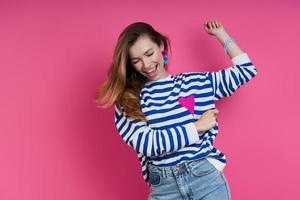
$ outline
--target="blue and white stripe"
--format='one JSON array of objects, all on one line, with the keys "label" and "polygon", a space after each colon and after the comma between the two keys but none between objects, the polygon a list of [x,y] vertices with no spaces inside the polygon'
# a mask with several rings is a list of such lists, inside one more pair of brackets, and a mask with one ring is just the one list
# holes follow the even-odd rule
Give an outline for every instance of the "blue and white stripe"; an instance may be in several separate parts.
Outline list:
[{"label": "blue and white stripe", "polygon": [[[142,174],[147,184],[149,180],[147,166],[148,162],[160,166],[172,166],[184,161],[188,161],[201,158],[216,159],[213,163],[217,168],[224,168],[226,161],[226,156],[212,145],[218,133],[218,125],[207,131],[203,134],[199,135],[194,124],[202,115],[206,111],[215,108],[215,101],[225,97],[231,96],[239,87],[247,82],[257,74],[257,71],[246,53],[237,56],[232,59],[234,66],[214,72],[191,72],[181,73],[175,76],[170,75],[165,78],[145,84],[140,94],[141,108],[147,119],[147,123],[139,120],[131,118],[120,108],[115,105],[115,124],[119,133],[125,142],[136,151],[142,167]],[[188,97],[192,95],[194,99],[194,113],[178,102],[178,97]]]},{"label": "blue and white stripe", "polygon": [[208,73],[208,78],[212,81],[213,85],[215,100],[218,100],[224,97],[228,97],[232,95],[240,86],[246,83],[252,79],[257,74],[257,70],[256,69],[250,60],[247,54],[245,53],[244,53],[237,56],[232,59],[233,65],[235,66],[220,70],[217,72],[212,72]]},{"label": "blue and white stripe", "polygon": [[193,123],[189,123],[172,127],[165,129],[156,129],[149,127],[146,123],[132,118],[127,116],[125,112],[121,112],[115,105],[115,124],[117,124],[117,128],[123,139],[126,143],[135,149],[137,153],[141,153],[148,157],[154,157],[158,156],[167,152],[172,152],[189,145],[199,140],[197,129]]}]

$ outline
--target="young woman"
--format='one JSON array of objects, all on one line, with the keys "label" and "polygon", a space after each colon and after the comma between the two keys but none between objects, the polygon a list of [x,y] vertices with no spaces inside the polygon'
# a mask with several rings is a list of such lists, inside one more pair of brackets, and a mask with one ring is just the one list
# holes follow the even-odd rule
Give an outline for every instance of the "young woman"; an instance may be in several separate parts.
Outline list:
[{"label": "young woman", "polygon": [[215,102],[224,97],[229,97],[241,86],[254,77],[257,73],[247,54],[243,52],[225,30],[221,23],[215,20],[204,23],[204,30],[218,39],[231,59],[234,66],[214,72],[185,72],[172,76],[168,71],[168,53],[170,49],[170,42],[168,38],[155,30],[148,23],[138,22],[128,25],[122,32],[119,37],[114,51],[112,63],[108,73],[108,79],[98,90],[96,96],[96,102],[102,104],[106,107],[114,104],[115,114],[114,122],[120,135],[125,142],[136,151],[141,164],[143,177],[150,189],[149,199],[186,199],[221,200],[230,199],[230,189],[223,172],[226,162],[226,156],[212,145],[218,133],[217,115],[218,111],[215,106]]}]

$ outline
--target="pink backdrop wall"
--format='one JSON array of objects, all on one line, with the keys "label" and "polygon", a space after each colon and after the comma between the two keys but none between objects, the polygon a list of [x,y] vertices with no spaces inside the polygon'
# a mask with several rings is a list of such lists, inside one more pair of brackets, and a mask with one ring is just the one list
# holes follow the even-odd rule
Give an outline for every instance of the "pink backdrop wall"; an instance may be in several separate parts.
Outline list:
[{"label": "pink backdrop wall", "polygon": [[116,0],[92,2],[90,1],[56,1],[0,2],[0,89],[1,93],[0,106],[0,200],[94,200],[103,199],[112,200],[123,199],[138,200],[147,198],[149,190],[142,178],[139,163],[134,151],[125,144],[117,133],[113,121],[113,109],[97,109],[92,100],[99,85],[104,82],[118,35],[127,24],[137,21],[148,22],[161,32],[170,37],[174,53],[170,58],[170,73],[174,74],[186,71],[198,71],[217,70],[232,64],[217,40],[203,31],[202,24],[205,20],[218,19],[223,23],[228,32],[248,54],[258,69],[258,76],[242,87],[231,97],[218,101],[220,131],[216,141],[216,146],[227,155],[228,162],[225,173],[230,184],[233,199],[253,199],[270,200],[295,199],[299,197],[300,160],[299,101],[299,37],[300,33],[299,20],[299,1],[286,0],[283,4],[276,1],[143,1],[128,1],[122,4]]}]

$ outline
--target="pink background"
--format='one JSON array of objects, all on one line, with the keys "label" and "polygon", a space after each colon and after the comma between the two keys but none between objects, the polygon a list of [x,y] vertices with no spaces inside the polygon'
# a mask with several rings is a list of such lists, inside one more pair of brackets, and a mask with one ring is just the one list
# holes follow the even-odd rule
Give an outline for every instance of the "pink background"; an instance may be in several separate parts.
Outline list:
[{"label": "pink background", "polygon": [[92,100],[99,85],[105,81],[118,35],[125,26],[136,21],[144,21],[153,25],[157,30],[170,37],[173,53],[170,57],[170,73],[174,74],[186,71],[206,71],[217,70],[232,64],[217,40],[204,32],[202,25],[205,20],[218,19],[223,23],[227,31],[250,57],[258,70],[258,75],[247,84],[241,87],[232,97],[223,99],[218,102],[220,131],[215,144],[227,156],[228,162],[225,173],[230,184],[233,199],[240,200],[260,199],[265,200],[295,199],[299,197],[300,163],[299,99],[299,67],[300,26],[299,1],[286,0],[283,4],[276,1],[155,1],[118,1],[114,0],[93,2],[82,1],[54,1],[0,2],[0,89],[1,93],[0,108],[0,200],[96,200],[100,199],[115,200],[122,199],[139,200],[147,198],[149,190],[141,175],[141,169],[135,152],[126,145],[116,131],[113,121],[113,108],[97,109]]}]

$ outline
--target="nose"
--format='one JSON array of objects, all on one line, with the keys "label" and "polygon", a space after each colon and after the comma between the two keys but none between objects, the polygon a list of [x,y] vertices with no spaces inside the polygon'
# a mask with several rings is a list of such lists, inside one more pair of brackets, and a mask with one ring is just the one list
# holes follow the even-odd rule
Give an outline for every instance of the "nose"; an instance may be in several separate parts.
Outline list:
[{"label": "nose", "polygon": [[146,58],[145,57],[142,61],[143,63],[143,67],[144,69],[148,69],[151,68],[151,60]]}]

